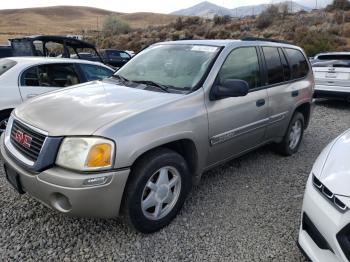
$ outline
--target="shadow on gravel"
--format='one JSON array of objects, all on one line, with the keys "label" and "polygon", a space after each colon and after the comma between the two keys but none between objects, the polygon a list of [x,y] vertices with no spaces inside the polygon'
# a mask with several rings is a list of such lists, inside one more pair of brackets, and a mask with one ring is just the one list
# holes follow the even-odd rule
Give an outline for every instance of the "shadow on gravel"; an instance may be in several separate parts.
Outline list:
[{"label": "shadow on gravel", "polygon": [[315,105],[318,106],[322,106],[333,109],[344,110],[350,110],[350,102],[345,101],[341,100],[322,99],[317,99],[315,102]]}]

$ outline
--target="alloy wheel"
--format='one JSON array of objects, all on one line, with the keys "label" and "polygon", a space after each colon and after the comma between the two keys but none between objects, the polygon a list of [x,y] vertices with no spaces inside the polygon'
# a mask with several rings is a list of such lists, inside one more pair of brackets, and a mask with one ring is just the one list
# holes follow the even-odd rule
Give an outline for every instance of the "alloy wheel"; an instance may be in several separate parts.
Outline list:
[{"label": "alloy wheel", "polygon": [[292,150],[296,148],[300,141],[302,133],[302,124],[300,120],[297,120],[292,126],[289,137],[289,146]]},{"label": "alloy wheel", "polygon": [[178,201],[181,189],[181,177],[179,173],[176,168],[170,166],[166,166],[161,168],[154,173],[147,182],[142,194],[141,205],[142,211],[145,216],[146,217],[151,220],[159,220],[163,218],[170,213]]}]

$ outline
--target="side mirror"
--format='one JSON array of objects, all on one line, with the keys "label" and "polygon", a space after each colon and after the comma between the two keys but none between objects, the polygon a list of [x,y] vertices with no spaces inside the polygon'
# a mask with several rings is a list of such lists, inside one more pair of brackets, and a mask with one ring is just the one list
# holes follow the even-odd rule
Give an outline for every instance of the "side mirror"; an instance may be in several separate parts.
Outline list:
[{"label": "side mirror", "polygon": [[248,94],[249,90],[249,85],[246,81],[242,80],[234,79],[228,79],[222,82],[222,83],[215,86],[214,87],[211,92],[210,97],[211,100],[217,100],[226,98],[231,97],[238,97],[245,96]]}]

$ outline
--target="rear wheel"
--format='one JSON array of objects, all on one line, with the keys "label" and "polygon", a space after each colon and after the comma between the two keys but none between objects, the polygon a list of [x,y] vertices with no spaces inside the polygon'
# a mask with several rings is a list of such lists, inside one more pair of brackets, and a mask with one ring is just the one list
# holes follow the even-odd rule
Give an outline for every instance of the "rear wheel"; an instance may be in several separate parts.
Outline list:
[{"label": "rear wheel", "polygon": [[124,210],[126,219],[129,224],[137,230],[143,233],[152,233],[162,228],[170,223],[175,217],[181,208],[191,187],[191,180],[187,164],[183,157],[174,151],[166,149],[159,149],[148,154],[138,161],[132,169],[131,177],[127,187],[124,204]]},{"label": "rear wheel", "polygon": [[286,133],[283,139],[280,143],[276,145],[276,151],[282,155],[286,156],[290,156],[297,152],[300,146],[302,140],[305,127],[304,117],[300,112],[296,112],[293,117],[289,125]]}]

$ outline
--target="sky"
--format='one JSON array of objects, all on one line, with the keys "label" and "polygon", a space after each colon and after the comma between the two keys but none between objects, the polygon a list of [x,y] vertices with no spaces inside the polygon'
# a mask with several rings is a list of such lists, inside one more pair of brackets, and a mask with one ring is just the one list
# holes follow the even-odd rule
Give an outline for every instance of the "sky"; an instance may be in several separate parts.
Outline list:
[{"label": "sky", "polygon": [[[134,12],[146,12],[169,13],[181,9],[190,7],[203,1],[204,0],[126,0],[51,0],[10,0],[12,1],[2,0],[1,3],[0,9],[13,9],[17,8],[40,7],[62,5],[87,6],[100,8],[114,11],[131,13]],[[264,3],[275,3],[283,1],[281,0],[210,0],[212,3],[229,8],[233,8],[246,5],[254,5]],[[318,1],[318,5],[325,5],[332,0],[300,0],[299,3],[312,7],[316,6],[316,1]]]}]

